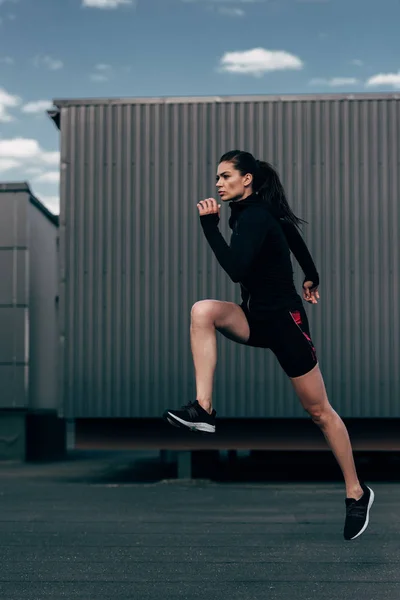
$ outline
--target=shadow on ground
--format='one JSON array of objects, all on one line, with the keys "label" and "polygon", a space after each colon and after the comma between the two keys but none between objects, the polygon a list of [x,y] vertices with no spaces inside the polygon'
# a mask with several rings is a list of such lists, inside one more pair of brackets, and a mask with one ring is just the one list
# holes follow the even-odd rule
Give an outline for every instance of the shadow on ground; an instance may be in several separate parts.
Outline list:
[{"label": "shadow on ground", "polygon": [[[64,461],[19,463],[15,462],[0,462],[0,477],[15,477],[49,479],[73,483],[80,482],[107,484],[152,483],[164,480],[174,480],[177,476],[176,455],[172,452],[167,453],[151,452],[70,451]],[[262,451],[242,453],[233,453],[210,451],[197,451],[192,453],[192,478],[200,480],[209,480],[222,483],[283,482],[342,482],[341,473],[332,454],[328,452],[268,452]],[[360,478],[370,481],[393,482],[400,482],[400,453],[381,453],[356,453],[356,464]]]}]

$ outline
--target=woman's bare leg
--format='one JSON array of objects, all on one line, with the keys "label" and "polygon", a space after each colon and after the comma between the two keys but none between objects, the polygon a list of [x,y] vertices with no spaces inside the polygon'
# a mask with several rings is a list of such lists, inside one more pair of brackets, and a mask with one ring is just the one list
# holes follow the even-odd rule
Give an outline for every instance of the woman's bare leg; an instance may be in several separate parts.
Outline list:
[{"label": "woman's bare leg", "polygon": [[217,362],[217,352],[216,331],[219,331],[228,338],[239,343],[244,343],[248,340],[250,333],[248,322],[242,309],[236,303],[213,300],[202,300],[193,305],[191,312],[190,339],[195,371],[196,387],[196,398],[201,406],[208,412],[212,412],[212,395],[214,374]]},{"label": "woman's bare leg", "polygon": [[294,388],[301,402],[303,407],[310,415],[313,421],[319,426],[341,469],[345,480],[346,490],[346,497],[358,499],[362,496],[363,492],[356,471],[350,439],[345,425],[340,417],[334,410],[330,404],[327,395],[323,379],[318,365],[316,365],[312,371],[300,377],[291,379]]}]

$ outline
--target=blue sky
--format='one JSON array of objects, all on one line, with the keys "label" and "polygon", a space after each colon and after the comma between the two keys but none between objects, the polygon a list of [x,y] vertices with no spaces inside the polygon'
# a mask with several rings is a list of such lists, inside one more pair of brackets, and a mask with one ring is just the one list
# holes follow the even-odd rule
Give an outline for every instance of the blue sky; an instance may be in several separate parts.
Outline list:
[{"label": "blue sky", "polygon": [[28,181],[35,194],[54,212],[58,212],[59,180],[59,134],[45,112],[54,98],[273,94],[380,92],[400,92],[400,1],[394,0],[188,0],[0,0],[0,181]]}]

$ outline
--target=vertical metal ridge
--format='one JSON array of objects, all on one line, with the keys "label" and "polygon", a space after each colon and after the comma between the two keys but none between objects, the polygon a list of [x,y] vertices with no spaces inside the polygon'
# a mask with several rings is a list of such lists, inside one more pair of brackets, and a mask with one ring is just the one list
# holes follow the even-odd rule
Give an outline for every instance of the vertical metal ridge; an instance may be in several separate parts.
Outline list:
[{"label": "vertical metal ridge", "polygon": [[93,211],[95,222],[95,242],[92,259],[94,263],[93,268],[95,283],[95,309],[93,351],[93,359],[95,372],[94,385],[91,386],[93,391],[91,402],[88,414],[96,414],[96,405],[105,406],[103,387],[104,361],[105,331],[105,308],[106,302],[104,284],[106,271],[105,258],[106,238],[104,229],[106,220],[105,205],[107,201],[105,191],[106,165],[106,149],[108,141],[105,136],[106,132],[105,127],[106,107],[100,107],[96,110],[95,117],[96,144],[95,149],[95,195],[91,200],[93,204]]},{"label": "vertical metal ridge", "polygon": [[104,245],[103,254],[104,258],[103,297],[104,322],[105,327],[103,353],[103,385],[102,389],[104,394],[102,401],[104,403],[107,413],[113,416],[112,404],[113,368],[112,337],[112,326],[113,312],[112,308],[113,280],[113,267],[114,233],[113,222],[114,210],[113,203],[114,199],[113,188],[113,172],[114,138],[113,133],[114,123],[113,114],[116,110],[114,106],[107,106],[105,112],[105,134],[106,142],[105,153],[106,157],[105,172],[106,176],[104,204],[103,209],[105,214],[104,227]]},{"label": "vertical metal ridge", "polygon": [[86,223],[84,241],[84,253],[83,257],[84,267],[84,280],[87,287],[87,303],[84,299],[86,330],[84,353],[84,393],[88,406],[92,406],[94,399],[93,389],[95,382],[95,361],[93,361],[95,333],[95,328],[94,324],[95,316],[95,294],[94,289],[96,281],[94,270],[95,263],[93,254],[95,247],[95,234],[96,216],[94,211],[96,178],[94,169],[95,161],[95,114],[93,107],[90,107],[85,122],[85,126],[86,130],[85,135],[87,139],[87,158],[85,161],[85,176],[84,197],[88,199],[82,203],[84,206]]},{"label": "vertical metal ridge", "polygon": [[[319,305],[306,307],[328,393],[335,408],[344,416],[400,416],[398,368],[399,356],[397,293],[399,282],[399,215],[400,103],[398,99],[315,98],[302,100],[153,103],[145,102],[63,107],[60,248],[61,286],[60,310],[63,387],[63,414],[72,417],[159,416],[166,405],[181,403],[195,396],[194,372],[190,347],[190,308],[198,299],[211,298],[240,302],[240,291],[218,264],[201,231],[196,204],[199,199],[215,195],[215,172],[221,153],[240,147],[273,164],[279,171],[293,212],[310,222],[302,229],[321,276],[321,299]],[[221,416],[252,417],[300,417],[305,414],[271,352],[239,346],[218,335],[218,361],[214,391],[217,410]],[[229,243],[229,206],[222,206],[220,230]],[[293,259],[295,279],[301,293],[302,273]]]},{"label": "vertical metal ridge", "polygon": [[[65,371],[67,392],[66,399],[69,406],[73,406],[75,397],[79,397],[82,404],[84,400],[80,396],[76,384],[76,378],[79,372],[75,360],[74,350],[77,343],[75,325],[75,320],[77,313],[75,299],[76,282],[75,279],[75,264],[74,245],[76,233],[75,213],[76,205],[76,184],[78,175],[77,170],[77,162],[75,153],[76,149],[76,139],[77,125],[75,121],[76,117],[76,109],[72,108],[70,112],[69,131],[70,140],[69,165],[67,188],[66,223],[64,232],[66,236],[66,282],[69,288],[66,297],[65,307],[66,313],[66,337],[65,341],[68,345],[67,353],[65,363],[66,367]],[[82,409],[85,410],[84,404]]]},{"label": "vertical metal ridge", "polygon": [[362,270],[363,262],[363,255],[361,245],[362,217],[361,173],[360,162],[360,149],[361,141],[359,117],[359,105],[355,103],[347,103],[349,111],[349,129],[350,135],[349,144],[348,167],[344,174],[349,183],[350,196],[348,200],[352,213],[352,218],[349,231],[349,243],[353,250],[353,257],[354,283],[350,290],[353,301],[351,305],[351,311],[345,311],[347,316],[345,325],[347,330],[352,332],[351,340],[354,344],[352,385],[346,382],[351,391],[352,398],[349,399],[357,415],[361,413],[364,405],[362,388],[364,372],[362,354],[363,345],[362,338],[362,327],[361,306],[362,292],[365,280],[365,275]]},{"label": "vertical metal ridge", "polygon": [[122,395],[122,375],[121,371],[123,351],[124,335],[126,328],[126,317],[123,300],[125,296],[125,282],[123,270],[123,249],[126,243],[122,212],[126,206],[126,202],[122,195],[125,184],[125,173],[122,167],[123,161],[124,123],[124,106],[117,106],[114,124],[114,128],[116,137],[114,158],[115,162],[113,166],[115,175],[114,180],[114,195],[113,226],[115,233],[114,278],[113,315],[113,340],[115,352],[114,357],[114,380],[112,406],[114,414],[120,414],[125,401]]},{"label": "vertical metal ridge", "polygon": [[123,404],[120,411],[123,415],[125,408],[135,401],[135,410],[137,402],[131,392],[132,381],[133,333],[134,282],[135,278],[131,270],[132,258],[132,249],[134,245],[134,225],[133,221],[135,213],[132,176],[133,166],[132,146],[133,146],[133,121],[131,107],[124,105],[124,117],[123,121],[124,125],[123,137],[124,143],[122,168],[125,173],[125,184],[122,191],[123,195],[124,224],[125,232],[125,246],[123,249],[123,271],[125,283],[123,306],[123,310],[125,314],[124,345],[122,352],[121,370],[121,374],[123,393]]},{"label": "vertical metal ridge", "polygon": [[[387,269],[388,277],[392,278],[391,265],[391,256],[390,248],[394,248],[391,237],[390,224],[392,216],[390,192],[389,169],[390,162],[389,151],[389,107],[387,103],[379,103],[378,108],[378,161],[379,169],[378,202],[383,204],[381,237],[386,241],[382,248],[382,262],[387,265]],[[393,346],[393,342],[391,317],[392,313],[390,300],[390,296],[388,293],[381,301],[383,310],[381,310],[382,319],[380,331],[386,330],[388,334],[385,341],[381,332],[381,349],[384,359],[382,363],[379,397],[390,397],[391,384],[390,379],[391,372],[390,364],[393,359],[391,351]],[[380,272],[378,272],[378,278],[380,278]]]},{"label": "vertical metal ridge", "polygon": [[161,346],[161,329],[162,325],[160,317],[160,300],[165,294],[161,273],[162,226],[160,194],[161,176],[159,169],[160,161],[160,146],[161,118],[160,105],[155,105],[153,110],[151,140],[152,138],[151,168],[152,166],[151,179],[151,198],[153,239],[152,244],[153,255],[152,258],[152,314],[149,316],[152,321],[153,334],[149,359],[149,378],[151,378],[150,394],[153,398],[162,387],[160,375],[160,367],[161,361],[153,359],[157,355]]},{"label": "vertical metal ridge", "polygon": [[77,165],[76,192],[80,200],[76,207],[74,225],[76,232],[76,241],[74,245],[74,258],[76,281],[76,288],[77,300],[81,309],[77,312],[75,322],[75,334],[77,341],[77,347],[74,353],[74,357],[77,367],[77,390],[79,397],[87,399],[86,392],[84,384],[84,380],[87,367],[87,363],[85,353],[85,335],[87,312],[87,304],[85,301],[85,294],[87,294],[87,283],[84,276],[84,265],[85,237],[87,234],[86,208],[87,204],[84,200],[85,196],[85,183],[87,175],[85,166],[86,144],[87,137],[86,130],[85,107],[78,107],[76,111],[77,135],[76,139],[78,158]]}]

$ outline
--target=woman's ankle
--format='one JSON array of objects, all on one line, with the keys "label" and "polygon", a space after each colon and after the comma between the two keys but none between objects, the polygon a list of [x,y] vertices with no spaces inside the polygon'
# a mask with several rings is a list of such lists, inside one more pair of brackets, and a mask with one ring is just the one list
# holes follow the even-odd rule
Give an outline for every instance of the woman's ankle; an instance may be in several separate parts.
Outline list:
[{"label": "woman's ankle", "polygon": [[209,414],[211,414],[212,410],[212,401],[207,399],[205,400],[197,398],[197,400],[200,406]]}]

